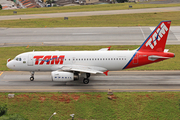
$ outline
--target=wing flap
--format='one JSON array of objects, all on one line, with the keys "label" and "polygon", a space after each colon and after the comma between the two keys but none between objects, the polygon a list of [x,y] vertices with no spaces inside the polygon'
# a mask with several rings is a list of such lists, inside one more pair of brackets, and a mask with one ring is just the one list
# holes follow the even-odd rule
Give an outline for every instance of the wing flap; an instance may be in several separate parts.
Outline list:
[{"label": "wing flap", "polygon": [[103,74],[105,70],[106,71],[108,70],[106,69],[101,67],[87,66],[73,65],[69,65],[67,66],[62,66],[60,69],[60,70],[65,71],[75,71],[87,73],[96,74],[98,73]]}]

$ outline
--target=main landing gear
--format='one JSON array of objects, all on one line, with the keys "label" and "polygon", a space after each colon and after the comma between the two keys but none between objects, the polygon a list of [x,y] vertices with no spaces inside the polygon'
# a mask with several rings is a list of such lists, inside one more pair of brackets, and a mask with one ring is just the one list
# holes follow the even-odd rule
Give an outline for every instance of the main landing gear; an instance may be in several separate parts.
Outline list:
[{"label": "main landing gear", "polygon": [[34,72],[31,72],[31,74],[30,81],[34,81]]},{"label": "main landing gear", "polygon": [[86,78],[83,79],[83,83],[86,84],[90,83],[89,82],[90,73],[86,73]]}]

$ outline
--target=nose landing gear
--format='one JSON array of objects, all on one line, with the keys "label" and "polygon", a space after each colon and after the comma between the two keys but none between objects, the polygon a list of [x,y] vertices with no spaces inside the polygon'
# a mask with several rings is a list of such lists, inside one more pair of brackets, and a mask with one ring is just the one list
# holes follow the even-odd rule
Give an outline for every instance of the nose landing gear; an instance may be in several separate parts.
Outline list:
[{"label": "nose landing gear", "polygon": [[34,81],[34,72],[32,70],[31,74],[30,81]]}]

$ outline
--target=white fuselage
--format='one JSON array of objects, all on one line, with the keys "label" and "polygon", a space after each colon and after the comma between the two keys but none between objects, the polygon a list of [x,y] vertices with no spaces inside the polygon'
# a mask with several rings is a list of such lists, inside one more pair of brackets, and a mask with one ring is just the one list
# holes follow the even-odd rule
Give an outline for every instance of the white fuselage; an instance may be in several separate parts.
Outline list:
[{"label": "white fuselage", "polygon": [[[25,71],[54,71],[59,69],[63,66],[66,65],[66,66],[70,65],[70,66],[74,65],[83,66],[92,66],[96,67],[100,70],[102,71],[111,70],[109,71],[121,70],[126,66],[133,56],[135,54],[136,50],[132,50],[134,51],[46,51],[40,52],[42,51],[30,52],[20,54],[17,56],[7,64],[8,67],[14,70]],[[56,63],[55,62],[56,58],[52,60],[53,56],[64,56],[64,58],[60,59],[61,60]],[[35,56],[41,56],[41,58],[36,59]],[[101,68],[105,68],[106,69],[101,69]],[[47,57],[48,55],[48,59]]]}]

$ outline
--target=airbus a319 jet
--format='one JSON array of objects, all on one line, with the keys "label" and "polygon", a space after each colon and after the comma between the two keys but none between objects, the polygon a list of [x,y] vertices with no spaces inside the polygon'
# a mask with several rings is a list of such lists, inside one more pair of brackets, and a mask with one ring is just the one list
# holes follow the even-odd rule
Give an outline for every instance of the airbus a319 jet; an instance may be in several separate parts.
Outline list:
[{"label": "airbus a319 jet", "polygon": [[110,48],[103,48],[99,50],[95,51],[36,51],[23,53],[18,55],[12,60],[8,60],[7,65],[8,68],[19,71],[30,71],[31,75],[30,80],[33,81],[34,79],[34,73],[36,72],[51,71],[52,81],[71,81],[78,80],[82,78],[84,84],[88,84],[91,74],[103,74],[108,75],[108,71],[114,71],[126,69],[140,66],[156,62],[175,57],[175,53],[170,53],[165,47],[170,27],[171,21],[162,21],[149,36],[143,43],[140,47],[134,50],[129,50],[125,51],[119,50],[110,50]]}]

